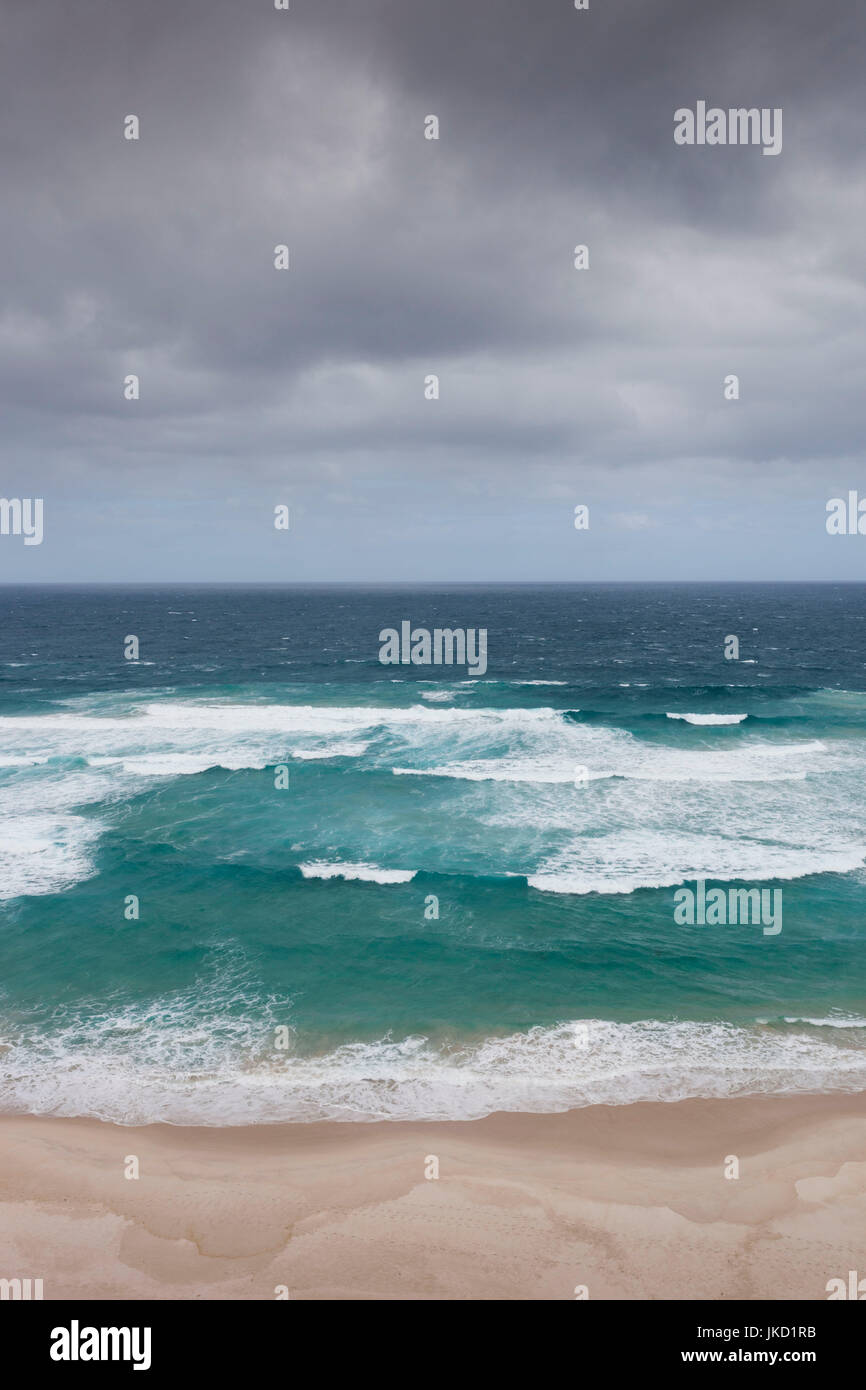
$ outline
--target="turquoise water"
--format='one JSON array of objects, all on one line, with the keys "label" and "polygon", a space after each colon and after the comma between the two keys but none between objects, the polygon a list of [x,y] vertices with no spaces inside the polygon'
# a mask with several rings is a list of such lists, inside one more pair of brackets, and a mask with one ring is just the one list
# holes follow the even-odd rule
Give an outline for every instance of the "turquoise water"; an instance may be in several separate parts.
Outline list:
[{"label": "turquoise water", "polygon": [[[866,1087],[866,658],[864,586],[615,586],[430,590],[270,589],[4,590],[0,662],[0,1107],[9,1110],[216,1125],[284,1119],[475,1116],[499,1109],[551,1110],[604,1101]],[[475,679],[462,667],[382,666],[378,633],[405,620],[417,627],[486,627],[490,666]],[[682,927],[674,921],[674,892],[701,877],[716,885],[782,889],[783,931],[768,937],[757,924]],[[126,635],[139,637],[139,661],[123,660]],[[739,635],[740,660],[724,659],[727,635]]]}]

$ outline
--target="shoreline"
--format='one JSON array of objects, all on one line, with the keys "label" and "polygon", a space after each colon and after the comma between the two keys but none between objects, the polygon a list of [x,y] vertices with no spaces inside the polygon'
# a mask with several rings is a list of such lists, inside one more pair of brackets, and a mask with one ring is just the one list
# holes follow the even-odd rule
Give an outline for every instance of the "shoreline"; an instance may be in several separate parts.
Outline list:
[{"label": "shoreline", "polygon": [[[467,1121],[316,1122],[227,1128],[127,1127],[90,1119],[0,1115],[0,1278],[43,1278],[45,1299],[274,1299],[279,1285],[293,1298],[353,1300],[573,1299],[582,1285],[591,1299],[826,1299],[826,1281],[866,1267],[866,1093],[784,1097],[757,1097],[597,1106],[555,1114],[502,1113]],[[132,1155],[138,1160],[138,1179],[123,1176]],[[732,1155],[739,1161],[739,1178],[725,1178]]]}]

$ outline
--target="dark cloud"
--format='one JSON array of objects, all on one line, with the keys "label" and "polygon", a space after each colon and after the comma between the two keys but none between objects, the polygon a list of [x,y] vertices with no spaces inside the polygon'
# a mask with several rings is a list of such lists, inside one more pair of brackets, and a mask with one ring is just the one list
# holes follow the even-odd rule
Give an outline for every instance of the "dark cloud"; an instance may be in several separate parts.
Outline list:
[{"label": "dark cloud", "polygon": [[[414,564],[446,577],[469,552],[448,547],[466,523],[467,495],[485,499],[491,522],[477,548],[478,575],[509,576],[514,536],[524,525],[528,574],[571,564],[552,537],[573,501],[593,499],[630,540],[625,573],[668,573],[671,547],[658,541],[659,526],[682,523],[675,499],[751,512],[764,499],[794,509],[771,545],[780,564],[827,565],[818,509],[831,477],[855,487],[863,436],[864,10],[843,0],[696,5],[692,0],[594,0],[580,13],[566,0],[294,0],[287,14],[265,1],[4,0],[0,74],[0,165],[2,169],[0,352],[4,493],[46,495],[46,543],[36,552],[0,548],[4,577],[112,577],[127,557],[131,575],[219,577],[212,531],[197,528],[189,495],[251,517],[230,559],[231,578],[275,577],[257,530],[278,485],[308,529],[293,542],[320,577],[412,577]],[[673,145],[673,111],[702,99],[720,106],[783,107],[784,151],[774,159],[753,148],[683,148]],[[731,371],[741,376],[741,401],[724,402],[721,381]],[[143,399],[124,402],[122,379],[139,373]],[[442,123],[439,142],[423,140],[423,118],[432,112]],[[273,270],[273,246],[290,245],[292,270]],[[572,247],[590,245],[590,271],[573,270]],[[141,141],[123,141],[122,119],[140,116]],[[422,399],[426,374],[441,376],[441,400]],[[126,546],[106,534],[127,515]],[[712,560],[737,569],[736,544]]]}]

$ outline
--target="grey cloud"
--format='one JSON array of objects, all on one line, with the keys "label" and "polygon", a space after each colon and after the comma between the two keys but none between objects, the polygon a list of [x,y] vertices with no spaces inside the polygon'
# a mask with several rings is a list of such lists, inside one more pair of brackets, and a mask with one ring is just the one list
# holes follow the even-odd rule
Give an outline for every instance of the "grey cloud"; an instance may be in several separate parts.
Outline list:
[{"label": "grey cloud", "polygon": [[[250,489],[293,488],[318,534],[342,526],[326,493],[334,484],[383,489],[382,515],[432,488],[462,527],[467,476],[484,496],[518,497],[528,477],[537,499],[620,488],[620,516],[648,516],[639,541],[650,548],[663,520],[650,509],[687,483],[698,505],[733,485],[746,509],[769,482],[802,491],[853,469],[863,441],[864,338],[862,10],[838,0],[820,7],[802,0],[699,6],[687,0],[592,0],[586,13],[563,1],[293,0],[288,15],[251,3],[7,2],[0,62],[0,153],[4,190],[0,348],[4,491],[14,493],[24,472],[46,488],[126,498],[177,506],[195,571],[196,531],[181,503],[184,490],[221,481]],[[774,160],[751,148],[679,149],[672,142],[674,108],[696,102],[784,107],[784,151]],[[82,551],[58,542],[57,564],[75,578]],[[142,401],[125,403],[120,386],[128,371],[141,374]],[[351,538],[345,563],[362,577],[370,556]],[[121,139],[121,120],[131,111],[143,120],[139,143]],[[291,245],[292,270],[273,271],[273,245]],[[722,377],[741,376],[741,401],[723,402]],[[530,544],[540,574],[547,560],[543,523]],[[236,560],[256,578],[257,548],[252,539]],[[590,245],[591,270],[573,270],[572,247]],[[441,400],[423,401],[423,377],[441,376]],[[425,114],[441,117],[441,140],[423,140]],[[446,572],[454,559],[440,532],[438,562]],[[513,551],[504,523],[499,578]],[[650,475],[669,483],[636,502]]]}]

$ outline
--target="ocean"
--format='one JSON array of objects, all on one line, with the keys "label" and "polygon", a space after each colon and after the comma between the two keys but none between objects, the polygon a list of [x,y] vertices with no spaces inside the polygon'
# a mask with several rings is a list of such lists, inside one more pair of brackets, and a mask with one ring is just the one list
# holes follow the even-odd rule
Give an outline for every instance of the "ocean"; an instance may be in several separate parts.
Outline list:
[{"label": "ocean", "polygon": [[[557,1111],[599,1102],[866,1090],[866,585],[537,585],[533,586],[4,588],[0,605],[0,1111],[213,1126],[286,1121],[471,1118],[497,1111]],[[711,886],[781,889],[784,927],[772,936],[756,924],[678,925],[674,893],[701,879]],[[487,667],[382,665],[379,633],[406,620],[415,628],[487,629]],[[138,661],[123,657],[128,636],[138,637]],[[739,659],[724,656],[729,637],[738,637]]]}]

